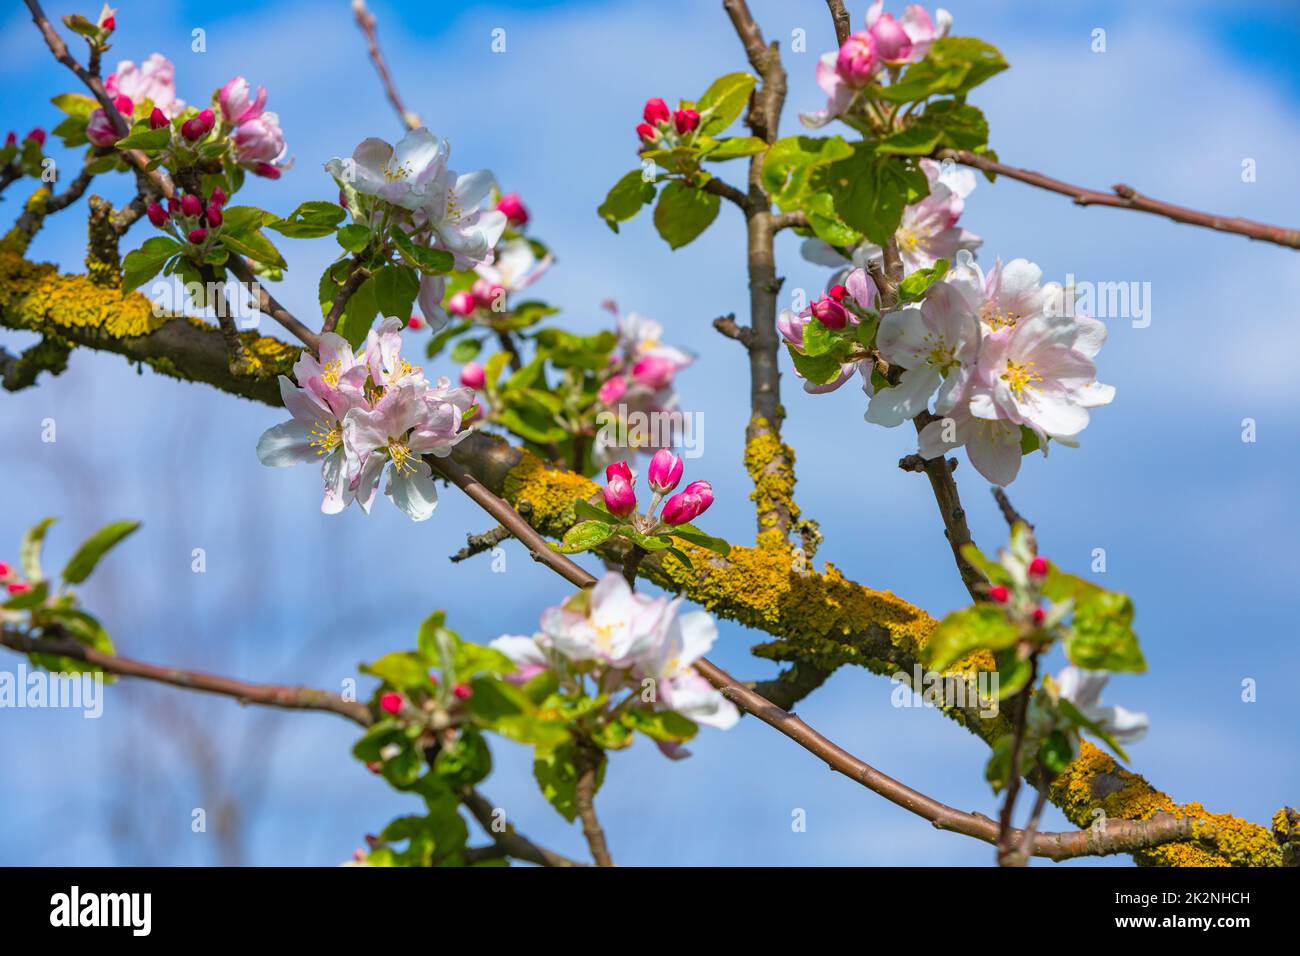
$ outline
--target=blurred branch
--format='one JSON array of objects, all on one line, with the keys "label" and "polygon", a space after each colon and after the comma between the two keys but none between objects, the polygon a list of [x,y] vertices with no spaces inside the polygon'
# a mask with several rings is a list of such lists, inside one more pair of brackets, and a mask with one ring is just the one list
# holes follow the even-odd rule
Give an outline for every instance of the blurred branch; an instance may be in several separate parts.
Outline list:
[{"label": "blurred branch", "polygon": [[982,155],[963,150],[942,149],[933,154],[938,159],[948,159],[987,172],[1005,176],[1036,187],[1070,197],[1079,206],[1099,205],[1148,213],[1182,223],[1234,234],[1295,249],[1300,249],[1300,230],[1263,224],[1242,218],[1215,215],[1145,197],[1128,185],[1116,184],[1109,193],[1070,184],[1031,170],[1009,166]]},{"label": "blurred branch", "polygon": [[376,17],[367,9],[364,0],[353,0],[352,6],[357,24],[366,38],[370,57],[384,86],[385,92],[404,126],[409,130],[417,129],[421,124],[419,116],[407,110],[398,92],[379,46]]}]

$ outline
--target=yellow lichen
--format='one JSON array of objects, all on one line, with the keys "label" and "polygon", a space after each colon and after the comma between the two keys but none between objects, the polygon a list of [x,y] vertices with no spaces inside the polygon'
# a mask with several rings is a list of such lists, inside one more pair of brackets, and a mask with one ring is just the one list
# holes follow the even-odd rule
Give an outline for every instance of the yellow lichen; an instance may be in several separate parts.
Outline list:
[{"label": "yellow lichen", "polygon": [[1212,835],[1212,846],[1190,843],[1172,843],[1137,852],[1133,857],[1138,864],[1160,866],[1280,866],[1282,861],[1281,850],[1267,828],[1226,814],[1209,813],[1200,803],[1177,804],[1171,797],[1155,789],[1143,778],[1119,767],[1109,755],[1085,741],[1079,757],[1052,784],[1051,797],[1075,826],[1086,827],[1093,825],[1101,813],[1108,819],[1144,820],[1161,811],[1193,819],[1196,835]]},{"label": "yellow lichen", "polygon": [[746,469],[755,485],[750,497],[755,504],[760,528],[757,543],[761,549],[785,549],[789,547],[787,536],[788,530],[799,518],[800,512],[794,501],[795,472],[793,450],[780,441],[779,436],[766,419],[756,416],[749,424],[744,460]]},{"label": "yellow lichen", "polygon": [[24,205],[25,213],[0,242],[0,251],[14,254],[20,256],[25,253],[44,220],[48,203],[53,194],[48,185],[42,185],[31,194]]},{"label": "yellow lichen", "polygon": [[3,250],[0,254],[0,310],[5,313],[10,324],[33,329],[45,328],[96,329],[114,339],[148,334],[162,326],[168,317],[155,315],[153,305],[144,296],[134,293],[123,296],[120,291],[98,285],[86,275],[60,275],[54,265],[32,263],[18,255]]}]

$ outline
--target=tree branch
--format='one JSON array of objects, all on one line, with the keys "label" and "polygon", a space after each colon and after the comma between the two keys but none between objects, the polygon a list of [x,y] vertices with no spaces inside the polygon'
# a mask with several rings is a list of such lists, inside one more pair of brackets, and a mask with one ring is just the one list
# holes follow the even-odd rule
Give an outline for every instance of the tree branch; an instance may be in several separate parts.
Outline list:
[{"label": "tree branch", "polygon": [[851,34],[851,18],[842,0],[826,0],[827,5],[834,23],[837,44],[842,46]]},{"label": "tree branch", "polygon": [[379,75],[387,97],[405,127],[410,130],[418,128],[421,124],[420,117],[405,108],[380,49],[375,17],[367,8],[364,0],[353,0],[352,5],[357,24],[367,40],[369,55]]},{"label": "tree branch", "polygon": [[1264,224],[1242,218],[1215,215],[1145,197],[1128,185],[1118,184],[1108,193],[1070,184],[1030,170],[1009,166],[978,154],[963,150],[944,149],[935,152],[935,158],[948,159],[988,172],[993,173],[1072,198],[1076,205],[1085,206],[1096,205],[1137,211],[1159,216],[1181,223],[1244,236],[1254,240],[1272,243],[1300,250],[1300,230]]}]

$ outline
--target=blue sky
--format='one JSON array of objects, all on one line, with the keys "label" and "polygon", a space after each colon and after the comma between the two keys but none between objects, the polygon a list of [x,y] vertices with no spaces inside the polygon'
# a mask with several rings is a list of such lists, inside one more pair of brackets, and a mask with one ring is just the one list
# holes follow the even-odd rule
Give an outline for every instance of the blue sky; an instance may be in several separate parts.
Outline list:
[{"label": "blue sky", "polygon": [[[1133,594],[1150,673],[1113,680],[1108,698],[1151,715],[1152,733],[1131,750],[1136,768],[1173,796],[1264,822],[1300,788],[1294,746],[1300,721],[1287,699],[1297,664],[1297,517],[1292,492],[1300,414],[1293,356],[1300,352],[1300,274],[1294,252],[1133,214],[1085,208],[1019,184],[979,182],[963,223],[985,238],[980,259],[1030,257],[1052,278],[1151,283],[1151,326],[1116,320],[1098,366],[1118,399],[1094,415],[1081,447],[1030,458],[1011,492],[1052,559],[1085,573],[1097,547],[1108,555],[1103,584]],[[15,498],[0,514],[0,557],[12,557],[23,528],[49,513],[63,516],[48,545],[58,559],[99,523],[130,516],[146,523],[85,591],[127,655],[245,677],[338,687],[360,661],[411,645],[418,622],[436,606],[471,640],[527,631],[565,588],[511,545],[504,577],[482,562],[452,567],[445,558],[490,521],[448,490],[433,521],[415,527],[390,507],[323,518],[311,469],[263,470],[252,449],[276,411],[137,372],[115,357],[76,353],[66,375],[1,400],[0,445]],[[701,361],[678,379],[684,408],[707,410],[706,453],[689,467],[720,490],[707,529],[741,542],[753,534],[740,448],[749,384],[735,348],[708,327],[713,316],[744,309],[743,227],[729,208],[697,243],[672,254],[643,217],[613,237],[593,213],[607,187],[635,164],[633,127],[647,96],[695,98],[714,76],[747,67],[725,17],[713,3],[376,4],[384,47],[408,105],[451,142],[458,169],[492,168],[505,188],[521,192],[560,263],[536,288],[575,330],[600,327],[606,298],[656,318]],[[1285,224],[1300,223],[1292,171],[1299,146],[1297,20],[1290,5],[953,2],[955,30],[999,45],[1014,68],[975,93],[1002,159],[1102,189],[1117,181],[1185,205]],[[101,721],[60,712],[6,712],[0,742],[0,863],[215,862],[215,836],[190,832],[191,811],[226,796],[246,805],[245,863],[332,864],[414,802],[390,793],[347,755],[354,729],[328,716],[280,715],[126,682],[112,689]],[[670,765],[646,745],[616,755],[599,803],[619,863],[989,864],[989,848],[941,832],[836,776],[769,728],[749,719],[727,734],[704,730],[689,761]],[[175,60],[181,96],[197,102],[236,72],[267,86],[297,163],[279,184],[251,183],[246,201],[279,211],[334,192],[320,165],[367,136],[399,133],[343,0],[328,4],[124,3],[112,61],[162,51]],[[787,434],[798,450],[799,502],[828,535],[819,559],[940,615],[964,602],[925,481],[893,467],[915,437],[866,425],[859,391],[807,397],[786,374]],[[799,709],[804,718],[877,767],[960,808],[993,812],[978,741],[932,712],[891,708],[887,680],[846,668]],[[10,12],[0,44],[5,123],[21,131],[58,121],[47,98],[73,87],[19,11]],[[821,107],[811,69],[833,39],[822,2],[753,3],[768,37],[782,39],[791,88],[783,130],[796,131],[795,111]],[[536,794],[525,750],[501,743],[485,791],[531,835],[577,856],[583,841]],[[283,240],[291,269],[278,297],[308,316],[329,243]],[[83,255],[84,219],[69,211],[47,225],[30,254],[75,270]],[[1006,534],[984,484],[964,461],[957,471],[976,539],[990,551]],[[747,653],[763,637],[724,622],[714,659],[744,678],[773,671]],[[786,293],[826,281],[786,234],[777,248]],[[126,181],[94,186],[116,202],[128,197]],[[206,30],[207,53],[189,53],[193,29]],[[808,53],[789,51],[794,29],[807,31]],[[58,442],[40,442],[43,419],[57,421]],[[207,552],[207,574],[190,572],[195,547]],[[1258,702],[1241,702],[1242,680],[1258,682]],[[506,53],[489,52],[494,28],[506,30]],[[790,832],[793,810],[807,811],[807,833]],[[1258,441],[1242,443],[1242,419],[1257,421]],[[1106,30],[1107,52],[1090,51],[1096,28]],[[1244,159],[1255,160],[1256,182],[1241,181]],[[13,188],[0,211],[16,216]]]}]

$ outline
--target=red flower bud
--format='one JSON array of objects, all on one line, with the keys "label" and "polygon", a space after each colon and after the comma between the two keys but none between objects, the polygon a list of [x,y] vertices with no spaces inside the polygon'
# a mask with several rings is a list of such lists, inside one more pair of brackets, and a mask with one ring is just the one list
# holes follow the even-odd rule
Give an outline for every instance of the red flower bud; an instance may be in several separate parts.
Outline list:
[{"label": "red flower bud", "polygon": [[134,103],[128,96],[120,95],[114,99],[114,104],[117,109],[129,122],[134,112]]},{"label": "red flower bud", "polygon": [[711,486],[708,481],[693,481],[684,490],[668,499],[664,506],[661,516],[664,523],[675,526],[693,521],[713,503],[714,498]]},{"label": "red flower bud", "polygon": [[424,324],[423,320],[420,316],[412,315],[408,319],[407,328],[417,330],[421,329]]},{"label": "red flower bud", "polygon": [[41,128],[38,127],[33,129],[26,135],[25,139],[35,141],[38,145],[43,146],[46,141],[46,132]]},{"label": "red flower bud", "polygon": [[377,761],[367,762],[366,766],[369,771],[375,774],[382,774],[382,763]]},{"label": "red flower bud", "polygon": [[995,585],[989,589],[989,596],[995,603],[1004,604],[1009,600],[1010,593],[1008,588],[1003,585]]},{"label": "red flower bud", "polygon": [[17,146],[17,141],[16,134],[11,130],[6,137],[5,143],[6,147]]},{"label": "red flower bud", "polygon": [[115,29],[116,24],[115,21],[115,17],[111,16],[104,19],[104,20],[100,26],[106,33],[112,33]]},{"label": "red flower bud", "polygon": [[619,517],[624,517],[636,510],[636,495],[634,487],[630,480],[617,473],[609,478],[607,485],[603,490],[603,494],[606,506],[610,513]]},{"label": "red flower bud", "polygon": [[848,324],[848,314],[845,308],[836,300],[828,296],[823,296],[813,303],[811,309],[813,315],[826,329],[837,330],[843,329]]},{"label": "red flower bud", "polygon": [[659,134],[657,130],[648,124],[643,123],[637,125],[636,130],[639,137],[647,144],[652,144],[658,140]]},{"label": "red flower bud", "polygon": [[221,206],[214,201],[209,203],[206,211],[206,215],[208,223],[211,227],[216,228],[221,227],[223,220]]},{"label": "red flower bud", "polygon": [[678,134],[683,136],[693,131],[698,127],[700,120],[700,115],[696,110],[687,108],[675,111],[673,115],[673,123]]},{"label": "red flower bud", "polygon": [[1047,560],[1041,556],[1035,556],[1031,561],[1028,567],[1028,574],[1034,578],[1042,578],[1046,576],[1049,569],[1049,565]]},{"label": "red flower bud", "polygon": [[220,206],[224,206],[227,201],[228,197],[224,190],[218,186],[213,189],[211,196],[211,202],[215,203]]},{"label": "red flower bud", "polygon": [[847,295],[847,290],[845,286],[841,284],[835,284],[828,290],[827,294],[833,299],[838,302],[842,302]]},{"label": "red flower bud", "polygon": [[621,477],[630,482],[633,481],[633,475],[629,465],[626,461],[609,464],[606,469],[606,474],[607,480],[613,479],[616,475]]},{"label": "red flower bud", "polygon": [[253,167],[254,174],[260,177],[276,180],[280,178],[282,174],[280,168],[270,163],[262,162]]},{"label": "red flower bud", "polygon": [[476,304],[474,297],[470,292],[463,290],[452,295],[448,301],[447,310],[454,315],[467,316],[475,312]]},{"label": "red flower bud", "polygon": [[379,703],[382,710],[391,715],[398,715],[403,708],[404,700],[401,694],[390,692],[382,695]]},{"label": "red flower bud", "polygon": [[486,380],[484,367],[476,362],[470,362],[462,367],[459,378],[462,385],[480,391],[485,385]]},{"label": "red flower bud", "polygon": [[30,591],[31,586],[28,582],[14,581],[6,585],[8,592],[12,595],[19,595]]},{"label": "red flower bud", "polygon": [[1035,625],[1041,625],[1045,619],[1045,611],[1041,608],[1036,608],[1033,613],[1033,621]]},{"label": "red flower bud", "polygon": [[187,237],[189,242],[195,245],[200,245],[207,239],[208,232],[205,228],[197,228],[190,231]]},{"label": "red flower bud", "polygon": [[12,566],[4,562],[0,562],[0,582],[4,582],[9,580],[15,576],[15,572]]},{"label": "red flower bud", "polygon": [[667,122],[670,118],[670,111],[664,100],[660,98],[652,98],[646,101],[643,111],[643,118],[646,124],[654,125]]},{"label": "red flower bud", "polygon": [[684,466],[682,459],[667,449],[660,449],[652,457],[648,471],[648,482],[653,490],[662,494],[673,490],[679,482],[683,474]]},{"label": "red flower bud", "polygon": [[473,690],[469,685],[462,683],[455,686],[453,690],[454,696],[461,700],[469,700],[473,695]]},{"label": "red flower bud", "polygon": [[529,220],[529,213],[516,192],[502,196],[497,205],[497,210],[505,214],[511,224],[521,227],[527,224]]},{"label": "red flower bud", "polygon": [[163,207],[159,203],[153,202],[147,208],[147,215],[150,222],[156,227],[160,228],[164,226],[169,218]]},{"label": "red flower bud", "polygon": [[170,126],[170,122],[161,109],[155,107],[150,116],[150,128],[154,130]]},{"label": "red flower bud", "polygon": [[202,214],[203,210],[203,204],[200,197],[192,193],[188,193],[181,199],[181,210],[184,215],[191,218],[196,218]]}]

